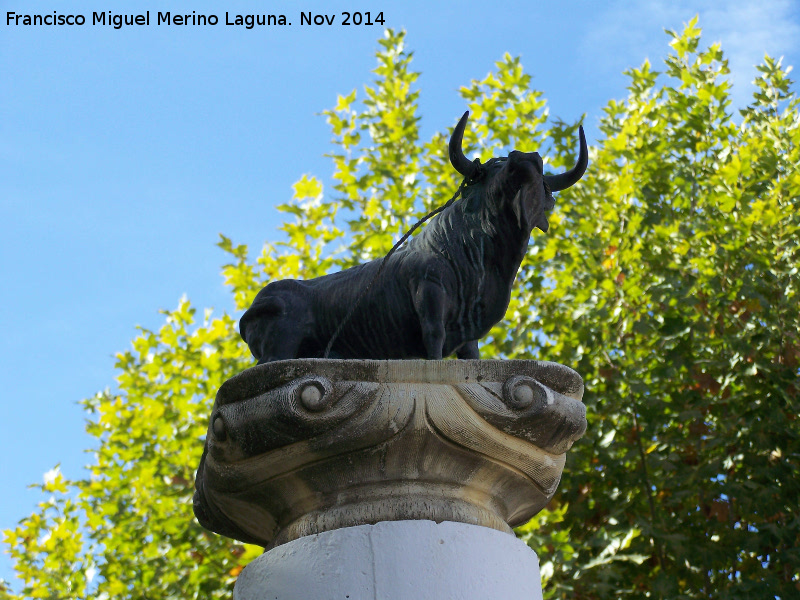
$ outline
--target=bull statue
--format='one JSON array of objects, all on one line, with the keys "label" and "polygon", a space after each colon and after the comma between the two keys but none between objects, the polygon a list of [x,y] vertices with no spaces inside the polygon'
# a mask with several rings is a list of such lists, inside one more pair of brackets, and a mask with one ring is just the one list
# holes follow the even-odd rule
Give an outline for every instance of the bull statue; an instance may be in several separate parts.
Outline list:
[{"label": "bull statue", "polygon": [[552,193],[570,187],[582,177],[588,165],[588,151],[582,126],[579,131],[580,149],[576,166],[561,175],[543,175],[543,160],[537,152],[512,151],[506,158],[494,158],[483,164],[467,159],[461,147],[469,112],[463,114],[449,141],[450,164],[465,178],[462,197],[437,214],[424,229],[389,256],[311,280],[278,280],[263,288],[240,320],[240,333],[259,364],[272,361],[299,358],[382,359],[425,358],[435,360],[455,354],[458,359],[479,359],[478,340],[505,316],[516,274],[526,253],[533,227],[548,231],[547,213],[555,206]]}]

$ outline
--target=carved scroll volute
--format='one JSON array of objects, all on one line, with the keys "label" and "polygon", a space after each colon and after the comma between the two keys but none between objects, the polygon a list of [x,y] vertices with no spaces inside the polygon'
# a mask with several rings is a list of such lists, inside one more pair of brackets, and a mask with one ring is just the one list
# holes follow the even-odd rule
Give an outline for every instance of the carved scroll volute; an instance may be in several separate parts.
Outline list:
[{"label": "carved scroll volute", "polygon": [[197,476],[194,511],[202,525],[223,535],[269,547],[320,531],[386,520],[423,519],[459,521],[505,530],[527,520],[546,505],[558,486],[568,448],[584,433],[586,425],[582,381],[574,371],[560,365],[530,361],[345,361],[308,359],[276,362],[255,367],[226,382],[220,390],[210,420],[205,450]]}]

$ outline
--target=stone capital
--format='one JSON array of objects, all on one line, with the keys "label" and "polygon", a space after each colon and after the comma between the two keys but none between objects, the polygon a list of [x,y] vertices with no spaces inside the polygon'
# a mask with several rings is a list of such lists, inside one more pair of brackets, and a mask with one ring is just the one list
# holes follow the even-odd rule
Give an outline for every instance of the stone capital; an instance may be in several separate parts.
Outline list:
[{"label": "stone capital", "polygon": [[566,450],[583,435],[586,425],[582,379],[572,370],[559,364],[522,360],[406,360],[398,361],[301,359],[260,364],[232,378],[220,387],[210,419],[205,448],[197,475],[194,511],[202,526],[223,535],[269,548],[309,535],[346,527],[389,521],[413,520],[450,521],[480,525],[507,532],[539,512],[554,495],[564,466]]}]

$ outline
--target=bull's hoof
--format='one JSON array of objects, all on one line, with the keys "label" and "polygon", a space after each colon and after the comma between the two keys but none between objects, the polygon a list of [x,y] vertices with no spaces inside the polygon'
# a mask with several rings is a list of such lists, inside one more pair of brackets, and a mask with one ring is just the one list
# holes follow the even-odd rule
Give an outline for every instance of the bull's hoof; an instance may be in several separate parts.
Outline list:
[{"label": "bull's hoof", "polygon": [[533,361],[458,360],[454,361],[393,361],[298,359],[258,365],[225,382],[219,391],[210,420],[203,459],[198,470],[194,502],[196,515],[202,526],[224,535],[270,548],[305,535],[344,527],[390,520],[423,519],[472,523],[505,531],[528,520],[546,505],[557,489],[567,451],[586,429],[582,378],[563,365]]}]

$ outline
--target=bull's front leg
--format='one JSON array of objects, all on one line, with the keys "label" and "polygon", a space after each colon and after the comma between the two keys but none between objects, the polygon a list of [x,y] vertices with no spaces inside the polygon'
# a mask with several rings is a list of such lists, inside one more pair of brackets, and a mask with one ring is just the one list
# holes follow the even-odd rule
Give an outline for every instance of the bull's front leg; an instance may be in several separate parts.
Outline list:
[{"label": "bull's front leg", "polygon": [[414,294],[414,304],[420,323],[422,335],[422,340],[426,353],[426,358],[430,360],[439,360],[443,358],[443,349],[445,338],[444,316],[445,312],[446,296],[445,292],[441,285],[430,281],[422,281]]},{"label": "bull's front leg", "polygon": [[456,350],[456,355],[458,359],[478,359],[480,358],[479,354],[478,343],[477,339],[469,342],[464,343],[461,347]]}]

